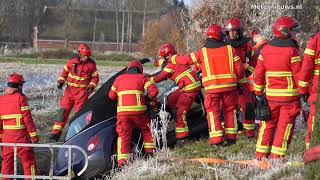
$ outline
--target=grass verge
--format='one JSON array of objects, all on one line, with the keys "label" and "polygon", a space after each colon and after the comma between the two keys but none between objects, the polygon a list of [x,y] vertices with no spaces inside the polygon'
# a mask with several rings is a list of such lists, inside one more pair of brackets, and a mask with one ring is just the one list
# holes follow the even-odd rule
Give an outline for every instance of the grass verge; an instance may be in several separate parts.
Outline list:
[{"label": "grass verge", "polygon": [[[33,58],[29,58],[11,57],[0,57],[0,63],[6,63],[10,62],[11,63],[15,63],[34,64],[65,64],[67,60],[68,59],[51,59]],[[128,62],[128,61],[107,61],[98,60],[96,62],[98,66],[120,66],[124,67],[127,66]],[[143,66],[147,67],[153,67],[153,64],[149,63],[148,63]]]}]

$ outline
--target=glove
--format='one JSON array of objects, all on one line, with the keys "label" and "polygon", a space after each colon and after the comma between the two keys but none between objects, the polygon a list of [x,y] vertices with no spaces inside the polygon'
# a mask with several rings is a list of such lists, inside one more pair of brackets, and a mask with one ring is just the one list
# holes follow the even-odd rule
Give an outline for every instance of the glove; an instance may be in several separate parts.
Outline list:
[{"label": "glove", "polygon": [[92,87],[88,87],[87,89],[87,93],[90,94],[94,91],[94,88]]},{"label": "glove", "polygon": [[257,105],[255,111],[256,118],[260,120],[265,121],[270,120],[271,116],[271,112],[266,99],[265,95],[257,95],[256,97],[258,101],[257,100]]},{"label": "glove", "polygon": [[157,102],[151,100],[150,102],[149,100],[149,115],[151,119],[156,119],[159,111],[157,107]]},{"label": "glove", "polygon": [[39,141],[39,137],[37,136],[33,136],[35,137],[31,137],[32,144],[33,143],[38,143]]},{"label": "glove", "polygon": [[256,99],[259,101],[261,101],[265,98],[264,95],[256,95]]},{"label": "glove", "polygon": [[301,109],[304,111],[310,111],[309,105],[308,104],[307,99],[305,94],[300,94],[300,101]]},{"label": "glove", "polygon": [[57,88],[60,90],[62,90],[62,86],[63,88],[64,83],[60,81],[58,81],[57,84]]},{"label": "glove", "polygon": [[151,108],[153,112],[158,113],[159,111],[157,106],[157,102],[153,101],[151,101],[150,104],[150,108]]},{"label": "glove", "polygon": [[140,59],[140,63],[143,64],[149,62],[153,63],[155,61],[154,58],[150,57],[148,58],[146,58]]}]

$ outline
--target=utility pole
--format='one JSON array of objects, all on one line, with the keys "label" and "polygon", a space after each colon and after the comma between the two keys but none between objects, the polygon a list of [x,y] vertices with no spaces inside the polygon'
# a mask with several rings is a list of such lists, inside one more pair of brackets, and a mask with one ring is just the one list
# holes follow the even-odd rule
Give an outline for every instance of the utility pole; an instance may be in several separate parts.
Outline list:
[{"label": "utility pole", "polygon": [[142,30],[142,39],[144,37],[145,33],[146,18],[147,5],[146,1],[147,3],[147,0],[144,0],[144,7],[143,16],[143,20],[142,27],[143,25]]},{"label": "utility pole", "polygon": [[94,53],[95,46],[96,32],[97,17],[97,7],[95,10],[95,17],[94,24],[93,35],[92,46],[92,50]]},{"label": "utility pole", "polygon": [[118,0],[114,0],[115,7],[116,17],[116,39],[117,43],[116,47],[117,53],[119,50],[119,11]]},{"label": "utility pole", "polygon": [[122,9],[122,29],[121,42],[120,51],[123,52],[124,46],[124,29],[125,23],[124,25],[125,21],[125,8],[126,2],[125,0],[121,1],[123,2],[122,5],[123,6]]}]

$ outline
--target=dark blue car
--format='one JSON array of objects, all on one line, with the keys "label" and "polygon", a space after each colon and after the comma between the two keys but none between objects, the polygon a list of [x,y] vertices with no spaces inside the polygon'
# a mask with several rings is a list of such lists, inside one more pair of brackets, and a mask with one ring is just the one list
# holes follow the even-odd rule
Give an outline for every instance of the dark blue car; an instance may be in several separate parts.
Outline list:
[{"label": "dark blue car", "polygon": [[[63,144],[70,145],[76,145],[82,148],[87,152],[89,165],[86,170],[79,178],[91,178],[107,172],[111,169],[114,164],[116,149],[116,141],[118,136],[116,132],[116,102],[111,100],[107,96],[109,91],[116,77],[125,72],[125,68],[104,83],[100,88],[86,103],[82,109],[70,120],[69,127],[66,134],[65,139]],[[207,122],[203,105],[203,97],[201,92],[199,94],[187,116],[190,133],[190,137],[198,136],[202,133],[207,133]],[[67,175],[68,165],[67,161],[68,157],[67,149],[62,149],[58,151],[54,169],[54,174],[59,176],[63,175]],[[72,166],[73,174],[75,175],[84,167],[84,157],[76,149],[72,153]],[[132,144],[133,154],[135,151],[137,146],[141,145],[143,141],[142,141],[139,130],[138,130],[133,133]],[[160,91],[158,98],[160,102],[165,95],[174,85],[171,85],[175,82],[161,84]],[[175,141],[174,122],[172,127],[168,129],[167,139],[168,146],[174,145],[176,140]]]}]

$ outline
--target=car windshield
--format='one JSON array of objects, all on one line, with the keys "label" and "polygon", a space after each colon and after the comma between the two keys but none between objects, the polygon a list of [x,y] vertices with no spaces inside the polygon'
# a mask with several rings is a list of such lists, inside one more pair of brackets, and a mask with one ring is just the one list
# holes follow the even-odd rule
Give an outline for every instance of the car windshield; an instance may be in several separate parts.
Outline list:
[{"label": "car windshield", "polygon": [[92,115],[92,111],[89,111],[83,114],[73,121],[72,122],[69,126],[66,136],[65,140],[67,140],[71,138],[77,134],[82,130],[90,123]]}]

